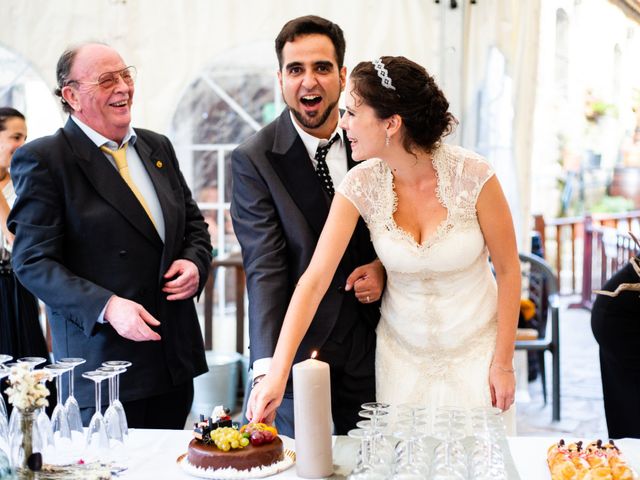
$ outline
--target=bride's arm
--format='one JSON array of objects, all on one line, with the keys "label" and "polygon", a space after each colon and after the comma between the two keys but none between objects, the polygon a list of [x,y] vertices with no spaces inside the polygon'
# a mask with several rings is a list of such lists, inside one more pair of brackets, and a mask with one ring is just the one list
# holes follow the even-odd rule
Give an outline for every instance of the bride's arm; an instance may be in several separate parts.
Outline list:
[{"label": "bride's arm", "polygon": [[513,369],[513,359],[521,289],[520,266],[512,218],[507,202],[497,178],[493,176],[486,183],[480,194],[477,204],[478,219],[489,251],[496,275],[498,291],[497,320],[497,340],[489,377],[492,399],[496,407],[506,410],[514,402],[515,388],[515,377]]},{"label": "bride's arm", "polygon": [[257,421],[266,418],[270,418],[281,403],[289,373],[296,352],[334,275],[338,265],[347,247],[359,217],[359,212],[352,203],[339,193],[335,194],[330,211],[309,266],[299,280],[288,307],[268,374],[252,390],[247,409],[247,418]]}]

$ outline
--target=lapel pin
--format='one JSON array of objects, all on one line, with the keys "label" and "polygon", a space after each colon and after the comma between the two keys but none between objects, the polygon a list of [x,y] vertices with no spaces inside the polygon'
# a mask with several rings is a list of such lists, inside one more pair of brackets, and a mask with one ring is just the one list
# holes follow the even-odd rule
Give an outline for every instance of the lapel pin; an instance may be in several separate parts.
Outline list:
[{"label": "lapel pin", "polygon": [[159,167],[159,169],[163,167],[163,165],[162,161],[158,160],[155,164],[158,169]]}]

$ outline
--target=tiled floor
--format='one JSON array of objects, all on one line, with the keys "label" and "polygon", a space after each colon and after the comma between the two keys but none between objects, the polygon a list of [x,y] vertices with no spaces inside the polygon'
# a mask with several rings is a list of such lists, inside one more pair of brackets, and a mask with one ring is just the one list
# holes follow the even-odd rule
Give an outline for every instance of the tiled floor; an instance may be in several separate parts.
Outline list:
[{"label": "tiled floor", "polygon": [[530,402],[517,404],[517,434],[524,436],[556,436],[564,434],[582,438],[606,438],[607,432],[604,412],[598,353],[598,346],[593,337],[590,325],[590,312],[579,309],[570,309],[566,306],[576,299],[563,297],[560,314],[561,422],[551,422],[551,372],[550,367],[551,359],[548,353],[547,363],[548,391],[549,395],[547,407],[543,405],[541,381],[537,379],[529,384]]}]

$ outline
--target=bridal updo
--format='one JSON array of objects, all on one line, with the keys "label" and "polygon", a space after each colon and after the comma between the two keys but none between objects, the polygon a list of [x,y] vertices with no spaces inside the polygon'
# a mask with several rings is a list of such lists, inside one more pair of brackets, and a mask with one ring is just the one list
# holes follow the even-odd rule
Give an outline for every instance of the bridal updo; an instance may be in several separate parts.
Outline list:
[{"label": "bridal updo", "polygon": [[374,109],[378,118],[382,119],[398,114],[402,119],[404,127],[403,147],[409,152],[413,152],[416,148],[432,151],[443,137],[451,133],[458,122],[449,111],[449,102],[433,79],[423,67],[404,57],[383,56],[379,60],[360,62],[350,74],[353,91],[361,100]]}]

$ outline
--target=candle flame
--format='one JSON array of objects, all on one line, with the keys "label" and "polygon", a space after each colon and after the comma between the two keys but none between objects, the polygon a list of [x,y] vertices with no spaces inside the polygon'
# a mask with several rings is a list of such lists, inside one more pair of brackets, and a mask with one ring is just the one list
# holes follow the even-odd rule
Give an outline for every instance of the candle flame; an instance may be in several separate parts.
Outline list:
[{"label": "candle flame", "polygon": [[311,359],[315,359],[316,358],[318,353],[316,352],[318,351],[313,351],[311,355]]}]

